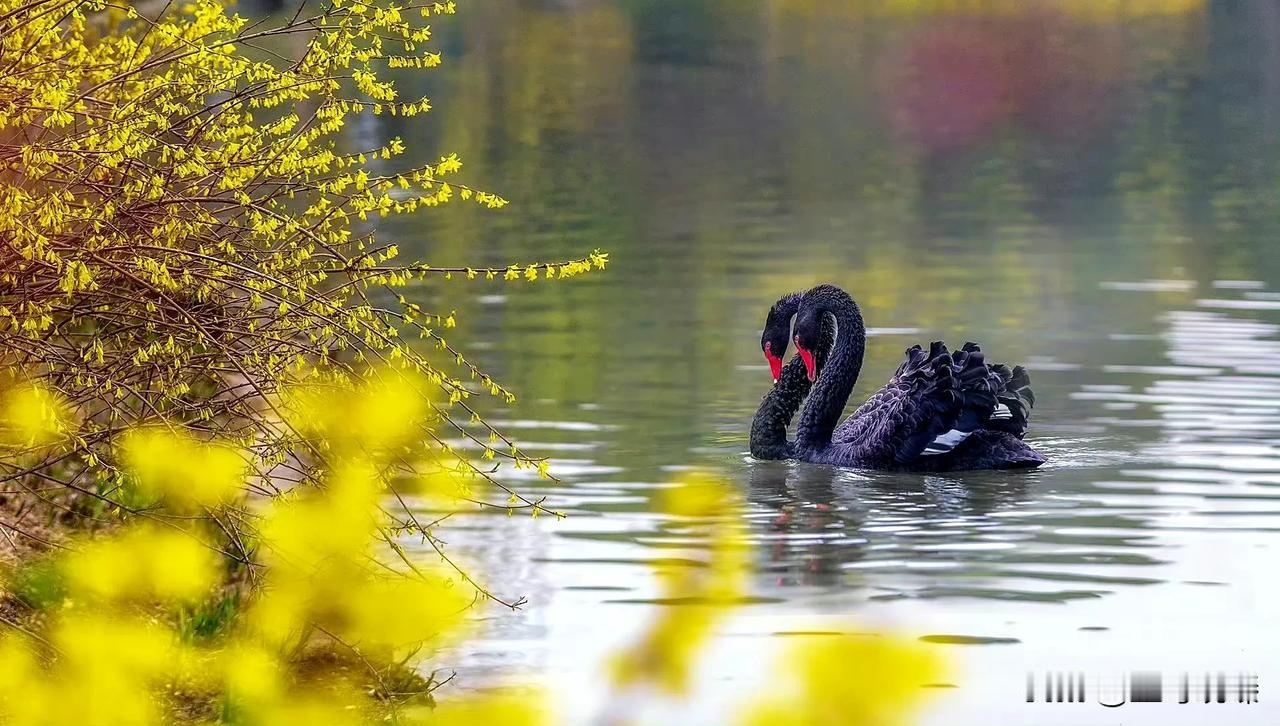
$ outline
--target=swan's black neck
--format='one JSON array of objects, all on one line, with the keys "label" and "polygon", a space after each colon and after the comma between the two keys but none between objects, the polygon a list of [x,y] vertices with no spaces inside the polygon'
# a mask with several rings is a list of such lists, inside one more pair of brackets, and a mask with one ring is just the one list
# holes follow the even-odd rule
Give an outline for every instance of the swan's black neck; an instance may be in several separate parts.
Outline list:
[{"label": "swan's black neck", "polygon": [[858,306],[846,292],[835,286],[821,285],[804,294],[798,320],[814,314],[834,317],[837,329],[834,347],[826,365],[820,373],[802,412],[797,431],[796,443],[800,448],[819,449],[830,445],[833,432],[859,375],[864,356],[866,337],[864,322]]},{"label": "swan's black neck", "polygon": [[804,363],[797,356],[784,366],[779,379],[761,402],[753,420],[750,436],[750,454],[757,459],[773,460],[789,458],[790,454],[787,438],[787,429],[793,416],[799,408],[811,386]]},{"label": "swan's black neck", "polygon": [[[756,458],[772,460],[789,458],[792,454],[787,437],[787,427],[812,387],[803,361],[798,357],[793,357],[783,368],[779,379],[763,399],[752,422],[749,446],[751,455]],[[790,327],[790,318],[800,309],[801,293],[792,293],[779,300],[774,307],[775,313],[787,321],[788,332]],[[816,365],[820,369],[824,366],[829,350],[834,339],[834,326],[828,321],[823,321],[821,332],[822,344],[816,354]]]}]

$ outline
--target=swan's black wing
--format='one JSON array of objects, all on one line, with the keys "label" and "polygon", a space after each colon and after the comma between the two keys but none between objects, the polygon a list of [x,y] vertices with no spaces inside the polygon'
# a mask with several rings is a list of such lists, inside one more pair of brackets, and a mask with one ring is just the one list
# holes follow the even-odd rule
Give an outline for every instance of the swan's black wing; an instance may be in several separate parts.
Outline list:
[{"label": "swan's black wing", "polygon": [[1030,377],[1023,366],[1016,366],[1011,370],[1003,364],[995,364],[988,367],[1000,377],[1001,387],[996,395],[998,404],[992,415],[983,428],[990,430],[1007,432],[1020,439],[1024,436],[1027,429],[1031,412],[1035,402],[1035,396],[1030,386]]},{"label": "swan's black wing", "polygon": [[[1013,406],[1003,404],[1000,396],[1006,389],[1006,379],[1012,380],[1012,372],[986,366],[981,349],[968,342],[959,351],[949,352],[943,342],[933,342],[927,352],[917,345],[905,351],[907,358],[888,383],[865,402],[837,429],[833,438],[850,457],[872,465],[902,466],[920,458],[946,454],[1007,408],[1012,426],[1015,419]],[[1026,417],[1021,417],[1023,431]]]}]

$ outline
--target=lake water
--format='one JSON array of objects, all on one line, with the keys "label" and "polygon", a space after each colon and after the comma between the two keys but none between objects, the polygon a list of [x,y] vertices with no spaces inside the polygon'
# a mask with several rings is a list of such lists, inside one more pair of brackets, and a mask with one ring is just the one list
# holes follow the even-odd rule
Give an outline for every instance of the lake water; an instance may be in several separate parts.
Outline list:
[{"label": "lake water", "polygon": [[[923,716],[927,724],[1275,723],[1280,717],[1276,565],[1280,541],[1280,6],[1266,0],[1216,5],[1191,1],[1043,3],[1035,13],[1007,3],[846,3],[821,0],[470,2],[439,29],[446,67],[406,87],[431,94],[436,109],[412,128],[385,116],[353,128],[359,140],[403,135],[426,158],[459,151],[468,180],[513,200],[498,212],[462,207],[384,226],[384,233],[437,266],[571,258],[599,246],[612,256],[607,272],[564,283],[437,283],[415,291],[430,309],[458,308],[457,344],[523,398],[487,415],[531,451],[551,455],[562,485],[526,482],[566,519],[468,515],[452,520],[441,535],[504,596],[528,598],[520,612],[487,609],[477,638],[441,658],[463,690],[521,682],[549,686],[572,723],[589,723],[603,708],[602,660],[637,634],[657,609],[652,564],[688,543],[655,508],[655,494],[688,466],[714,467],[739,488],[756,556],[752,603],[736,611],[700,664],[698,688],[686,704],[646,706],[642,722],[713,724],[727,703],[763,685],[769,655],[804,632],[870,627],[973,639],[946,647],[955,670]],[[1036,473],[885,474],[752,460],[745,451],[751,415],[771,381],[757,344],[765,311],[780,294],[822,282],[839,283],[860,301],[873,336],[855,400],[882,384],[913,342],[978,340],[991,358],[1029,366],[1038,400],[1028,438],[1051,462]],[[1123,705],[1024,703],[1026,671],[1261,673],[1261,704]]]}]

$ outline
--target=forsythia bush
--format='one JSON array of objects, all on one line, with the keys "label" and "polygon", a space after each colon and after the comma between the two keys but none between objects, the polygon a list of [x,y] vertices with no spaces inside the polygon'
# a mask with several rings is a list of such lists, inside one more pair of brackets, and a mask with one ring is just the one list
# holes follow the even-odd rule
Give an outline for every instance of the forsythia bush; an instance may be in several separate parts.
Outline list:
[{"label": "forsythia bush", "polygon": [[[455,571],[406,559],[400,568],[384,564],[379,542],[390,521],[381,508],[396,450],[415,434],[427,405],[401,407],[399,417],[359,422],[364,427],[335,430],[337,412],[358,395],[370,402],[396,397],[415,402],[402,380],[355,391],[310,392],[289,409],[291,422],[311,437],[329,436],[330,463],[319,486],[299,488],[271,499],[246,499],[243,463],[226,444],[197,442],[181,431],[139,430],[125,436],[123,460],[130,466],[129,492],[148,501],[148,516],[135,518],[109,536],[90,538],[46,561],[17,569],[7,584],[21,601],[44,612],[39,632],[8,632],[0,636],[0,723],[27,726],[65,724],[151,724],[174,721],[277,725],[350,724],[374,722],[395,711],[412,723],[423,722],[432,682],[403,682],[410,667],[461,630],[462,619],[473,598]],[[255,583],[217,633],[201,636],[191,619],[226,599],[240,577]],[[251,557],[219,549],[226,540],[209,519],[181,516],[198,508],[216,509],[245,529],[243,541],[253,541]],[[19,400],[45,406],[51,395],[26,393]],[[5,421],[41,418],[11,407]],[[483,709],[504,707],[501,700],[477,705]],[[43,438],[58,436],[52,427]]]},{"label": "forsythia bush", "polygon": [[[122,468],[113,445],[119,432],[162,420],[194,434],[181,447],[216,436],[240,454],[264,491],[286,470],[291,480],[318,485],[326,454],[290,425],[272,398],[291,382],[348,383],[371,364],[415,373],[415,395],[433,407],[399,461],[410,470],[421,458],[494,481],[493,465],[478,467],[447,442],[464,440],[486,458],[545,470],[545,461],[527,456],[479,417],[468,399],[482,391],[509,402],[514,396],[464,358],[442,335],[456,324],[451,310],[427,311],[405,299],[403,289],[424,278],[525,280],[562,279],[605,266],[607,257],[597,252],[576,260],[492,268],[442,268],[401,260],[396,246],[376,237],[376,219],[456,201],[500,208],[505,200],[461,181],[456,155],[423,166],[402,163],[406,145],[396,137],[371,148],[347,150],[337,143],[346,123],[358,114],[414,116],[430,109],[426,99],[402,97],[384,75],[387,68],[427,69],[441,62],[428,48],[430,18],[454,12],[453,2],[369,3],[353,0],[299,3],[297,13],[277,26],[248,23],[215,0],[133,5],[102,0],[0,0],[0,365],[42,383],[35,391],[58,392],[70,440],[53,449],[27,439],[33,450],[0,461],[0,479],[23,486],[56,482],[110,512],[137,508],[118,498]],[[538,504],[507,490],[489,505],[537,510]]]}]

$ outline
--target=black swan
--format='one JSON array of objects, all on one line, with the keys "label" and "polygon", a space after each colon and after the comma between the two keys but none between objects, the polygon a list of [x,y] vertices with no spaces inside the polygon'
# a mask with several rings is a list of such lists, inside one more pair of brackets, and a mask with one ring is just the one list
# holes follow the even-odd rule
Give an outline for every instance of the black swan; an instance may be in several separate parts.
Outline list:
[{"label": "black swan", "polygon": [[[797,292],[782,296],[769,310],[761,340],[761,349],[770,365],[774,386],[763,398],[752,423],[749,448],[752,456],[759,459],[775,460],[790,458],[791,443],[787,441],[787,427],[812,387],[812,380],[807,373],[806,365],[798,355],[785,368],[783,359],[790,339],[792,319],[799,309],[802,294]],[[814,353],[816,368],[821,368],[834,341],[835,329],[831,316],[824,316],[820,325],[818,346]]]},{"label": "black swan", "polygon": [[[794,444],[787,449],[790,457],[806,461],[854,467],[907,471],[941,471],[1032,468],[1044,463],[1044,457],[1022,441],[1034,401],[1029,378],[1024,368],[985,364],[981,350],[971,342],[952,353],[940,342],[933,342],[927,352],[915,345],[888,384],[865,401],[837,430],[836,424],[861,370],[866,339],[864,323],[855,301],[844,291],[834,285],[820,285],[803,294],[796,317],[794,341],[813,386],[801,415]],[[835,319],[836,337],[824,366],[814,356],[824,348],[823,329],[827,318]]]}]

